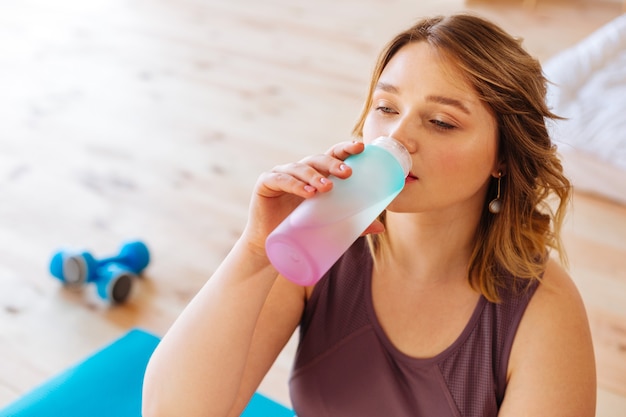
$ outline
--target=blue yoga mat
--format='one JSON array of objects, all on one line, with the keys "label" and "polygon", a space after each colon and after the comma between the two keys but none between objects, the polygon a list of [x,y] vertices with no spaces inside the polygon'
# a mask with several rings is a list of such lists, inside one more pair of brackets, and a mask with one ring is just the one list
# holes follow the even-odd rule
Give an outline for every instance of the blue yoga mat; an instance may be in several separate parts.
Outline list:
[{"label": "blue yoga mat", "polygon": [[[0,411],[0,417],[141,417],[141,396],[144,372],[151,354],[161,340],[156,336],[139,329],[133,329],[119,339],[72,367],[34,389]],[[294,417],[294,411],[256,392],[241,417]]]}]

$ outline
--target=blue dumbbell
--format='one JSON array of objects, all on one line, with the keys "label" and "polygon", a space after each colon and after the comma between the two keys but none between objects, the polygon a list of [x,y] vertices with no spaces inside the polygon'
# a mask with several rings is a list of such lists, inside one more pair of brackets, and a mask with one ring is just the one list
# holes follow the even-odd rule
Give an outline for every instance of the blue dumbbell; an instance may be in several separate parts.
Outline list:
[{"label": "blue dumbbell", "polygon": [[72,287],[82,286],[90,282],[95,282],[100,297],[115,303],[120,303],[126,300],[130,293],[133,278],[141,273],[147,266],[150,260],[150,255],[147,247],[142,241],[129,241],[122,245],[119,254],[99,260],[96,260],[88,251],[72,251],[64,250],[56,252],[53,256],[50,263],[50,271],[53,276],[61,280],[65,286]]}]

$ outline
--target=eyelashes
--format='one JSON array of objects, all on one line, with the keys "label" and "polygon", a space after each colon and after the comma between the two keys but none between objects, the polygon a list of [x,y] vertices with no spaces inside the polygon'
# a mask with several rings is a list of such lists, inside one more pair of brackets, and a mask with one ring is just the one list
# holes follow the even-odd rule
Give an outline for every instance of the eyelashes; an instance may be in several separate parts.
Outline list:
[{"label": "eyelashes", "polygon": [[[458,127],[452,124],[451,124],[439,119],[434,118],[427,120],[435,129],[445,131],[455,130]],[[391,116],[399,113],[391,107],[387,106],[381,106],[383,105],[374,107],[375,111],[385,116]]]},{"label": "eyelashes", "polygon": [[452,130],[456,128],[456,126],[450,124],[440,120],[434,119],[429,121],[436,127],[436,128],[444,130]]},{"label": "eyelashes", "polygon": [[378,112],[379,112],[387,114],[395,114],[398,113],[391,108],[392,107],[382,106],[378,106],[374,109]]}]

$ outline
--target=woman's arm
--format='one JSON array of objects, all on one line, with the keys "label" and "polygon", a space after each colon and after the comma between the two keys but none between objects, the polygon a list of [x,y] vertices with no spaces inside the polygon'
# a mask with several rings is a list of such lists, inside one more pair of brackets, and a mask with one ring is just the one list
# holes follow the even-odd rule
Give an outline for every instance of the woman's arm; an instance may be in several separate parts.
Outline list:
[{"label": "woman's arm", "polygon": [[554,260],[550,260],[544,275],[544,282],[539,286],[528,307],[521,322],[513,345],[509,364],[507,388],[499,417],[536,416],[565,417],[595,417],[597,387],[594,354],[588,320],[582,300],[574,284],[568,275]]},{"label": "woman's arm", "polygon": [[326,178],[331,174],[340,178],[347,178],[352,172],[342,161],[348,156],[363,151],[362,143],[343,143],[335,146],[325,154],[309,157],[299,162],[281,166],[261,175],[256,185],[250,205],[250,213],[245,230],[226,258],[168,331],[154,353],[148,365],[144,379],[143,402],[143,417],[206,416],[216,417],[234,415],[241,411],[299,322],[304,305],[305,289],[280,278],[265,254],[264,244],[267,236],[303,199],[331,189],[333,183]]},{"label": "woman's arm", "polygon": [[[282,314],[277,315],[277,297],[269,295],[276,281],[276,273],[266,260],[245,248],[245,242],[239,241],[216,272],[185,309],[157,347],[149,363],[144,380],[143,405],[143,417],[182,416],[228,416],[236,402],[245,404],[255,387],[263,376],[292,333],[300,316],[304,298],[304,289],[292,286],[291,291],[281,290]],[[276,321],[272,327],[268,328],[268,314],[274,317]],[[260,314],[266,304],[267,314]],[[255,345],[252,349],[254,339],[260,339]],[[251,364],[248,359],[250,355],[254,358]]]}]

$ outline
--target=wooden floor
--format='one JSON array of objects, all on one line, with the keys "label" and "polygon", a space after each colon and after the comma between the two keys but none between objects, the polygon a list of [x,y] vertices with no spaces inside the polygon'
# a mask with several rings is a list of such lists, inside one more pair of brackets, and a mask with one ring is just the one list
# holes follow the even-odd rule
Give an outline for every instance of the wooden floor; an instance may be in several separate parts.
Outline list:
[{"label": "wooden floor", "polygon": [[[0,407],[137,325],[161,335],[226,254],[245,224],[249,194],[258,173],[275,165],[325,150],[328,145],[348,138],[361,104],[374,59],[383,42],[421,16],[473,9],[525,39],[525,46],[542,60],[575,43],[621,13],[620,2],[539,2],[534,10],[522,7],[522,1],[465,3],[461,0],[319,0],[315,1],[267,0],[25,0],[0,2]],[[599,417],[626,416],[626,207],[579,193],[566,228],[566,243],[570,252],[571,270],[587,304],[597,351],[599,380]],[[113,255],[123,239],[141,237],[151,248],[153,259],[143,280],[136,283],[130,303],[112,308],[97,298],[93,286],[80,293],[66,292],[48,273],[49,256],[61,246],[87,248],[97,256]],[[294,342],[284,351],[260,389],[268,395],[288,404],[286,380]]]}]

